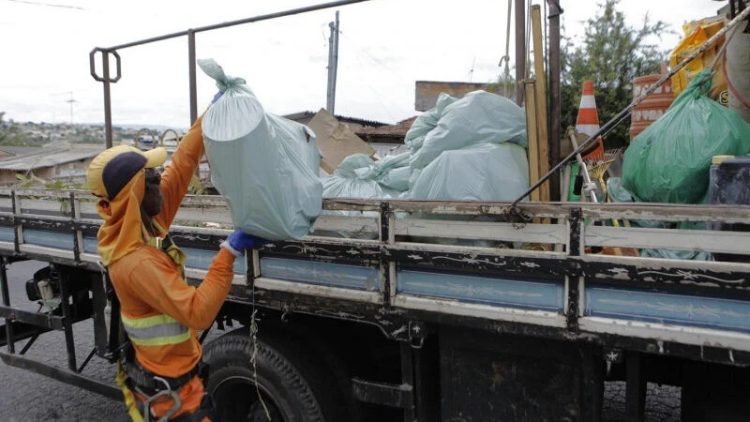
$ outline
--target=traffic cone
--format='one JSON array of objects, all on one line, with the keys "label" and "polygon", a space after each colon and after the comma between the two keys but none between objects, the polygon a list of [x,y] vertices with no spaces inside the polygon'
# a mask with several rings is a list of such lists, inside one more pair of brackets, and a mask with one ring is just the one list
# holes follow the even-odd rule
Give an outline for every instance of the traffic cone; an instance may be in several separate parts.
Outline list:
[{"label": "traffic cone", "polygon": [[[576,122],[576,131],[585,134],[589,137],[595,134],[600,128],[594,93],[593,81],[586,79],[583,83],[583,90]],[[586,161],[595,160],[603,160],[604,156],[604,150],[603,141],[601,135],[596,141],[597,147],[583,157]]]}]

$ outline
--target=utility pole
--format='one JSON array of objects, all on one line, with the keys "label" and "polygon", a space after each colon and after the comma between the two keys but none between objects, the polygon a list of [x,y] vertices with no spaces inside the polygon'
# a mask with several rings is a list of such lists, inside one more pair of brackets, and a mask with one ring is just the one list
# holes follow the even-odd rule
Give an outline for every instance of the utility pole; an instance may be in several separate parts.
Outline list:
[{"label": "utility pole", "polygon": [[526,63],[527,59],[526,55],[525,36],[526,38],[525,21],[526,14],[525,5],[525,0],[515,0],[515,62],[516,66],[515,70],[516,90],[516,102],[520,107],[523,103],[523,99],[524,93],[523,84],[526,77]]},{"label": "utility pole", "polygon": [[[563,11],[560,5],[560,0],[547,0],[549,8],[548,24],[549,32],[548,42],[549,44],[547,48],[549,64],[548,68],[549,74],[549,102],[550,106],[549,113],[549,127],[548,134],[549,138],[550,164],[550,168],[553,168],[558,162],[560,158],[561,112],[561,70],[560,27],[560,15]],[[560,200],[560,177],[554,177],[550,179],[551,200]]]},{"label": "utility pole", "polygon": [[326,110],[333,116],[335,112],[336,85],[337,79],[338,53],[339,39],[339,12],[336,10],[335,17],[335,22],[330,22],[329,25],[330,30],[329,45],[328,70],[327,99]]},{"label": "utility pole", "polygon": [[76,101],[73,97],[73,92],[69,92],[70,97],[69,98],[69,99],[65,101],[70,104],[70,124],[73,125],[73,105]]}]

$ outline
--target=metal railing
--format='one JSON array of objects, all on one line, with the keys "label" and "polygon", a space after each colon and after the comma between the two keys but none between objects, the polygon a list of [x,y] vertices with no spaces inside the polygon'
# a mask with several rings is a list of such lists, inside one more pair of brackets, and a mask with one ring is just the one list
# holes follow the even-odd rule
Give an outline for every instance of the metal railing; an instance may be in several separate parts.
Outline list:
[{"label": "metal railing", "polygon": [[[92,77],[103,84],[106,140],[106,147],[111,148],[113,141],[111,95],[111,84],[120,80],[122,76],[121,58],[117,51],[128,48],[185,36],[188,38],[188,61],[190,102],[190,125],[198,119],[197,102],[196,61],[196,45],[195,38],[197,33],[210,31],[240,25],[274,19],[315,11],[370,1],[371,0],[341,0],[303,7],[226,22],[194,28],[108,47],[96,47],[89,53],[90,71]],[[98,75],[96,69],[96,59],[97,53],[101,53],[101,64],[102,76]],[[114,58],[116,71],[114,77],[110,71],[110,55]]]}]

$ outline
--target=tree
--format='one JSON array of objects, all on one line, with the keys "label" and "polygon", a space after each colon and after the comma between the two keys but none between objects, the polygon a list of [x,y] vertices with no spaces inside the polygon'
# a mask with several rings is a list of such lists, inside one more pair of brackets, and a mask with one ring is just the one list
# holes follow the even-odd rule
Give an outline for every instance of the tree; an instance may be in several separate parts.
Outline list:
[{"label": "tree", "polygon": [[4,120],[5,112],[0,112],[0,145],[11,146],[26,145],[26,137],[19,129],[18,125],[14,124],[13,119],[10,119],[7,125],[6,125]]},{"label": "tree", "polygon": [[[574,47],[570,39],[566,38],[561,50],[562,69],[561,94],[562,102],[561,106],[563,132],[566,126],[575,125],[583,81],[589,79],[594,81],[599,118],[602,124],[609,120],[632,101],[632,81],[634,77],[659,72],[661,63],[666,59],[666,51],[660,51],[656,45],[649,43],[655,36],[660,37],[662,33],[668,30],[668,26],[662,21],[651,23],[647,13],[644,17],[642,25],[637,28],[628,25],[622,12],[616,9],[620,0],[607,0],[597,5],[598,9],[594,16],[584,22],[585,32],[581,44]],[[630,120],[626,119],[604,138],[607,149],[626,145],[629,138],[628,131]]]}]

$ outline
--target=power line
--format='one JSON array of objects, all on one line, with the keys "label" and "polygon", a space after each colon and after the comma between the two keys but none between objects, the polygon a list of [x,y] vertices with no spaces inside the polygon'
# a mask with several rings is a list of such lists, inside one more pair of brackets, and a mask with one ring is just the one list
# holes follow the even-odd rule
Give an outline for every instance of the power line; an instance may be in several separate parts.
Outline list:
[{"label": "power line", "polygon": [[79,10],[87,10],[83,7],[61,4],[56,4],[39,2],[27,0],[7,0],[5,1],[31,5],[38,6],[46,7],[61,8]]}]

